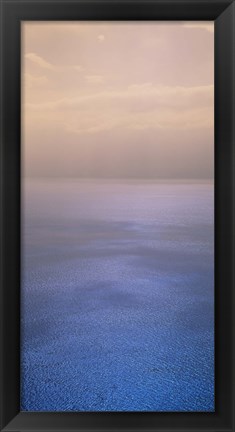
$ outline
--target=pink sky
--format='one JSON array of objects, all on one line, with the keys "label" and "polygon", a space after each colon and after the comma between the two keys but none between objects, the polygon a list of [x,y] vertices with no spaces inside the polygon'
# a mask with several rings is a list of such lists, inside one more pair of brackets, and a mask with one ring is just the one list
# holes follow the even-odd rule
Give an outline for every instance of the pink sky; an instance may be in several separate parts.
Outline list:
[{"label": "pink sky", "polygon": [[197,178],[213,178],[214,139],[213,135],[214,99],[214,27],[213,22],[34,22],[24,22],[22,26],[22,73],[23,163],[25,175],[37,177],[60,176],[90,177]]}]

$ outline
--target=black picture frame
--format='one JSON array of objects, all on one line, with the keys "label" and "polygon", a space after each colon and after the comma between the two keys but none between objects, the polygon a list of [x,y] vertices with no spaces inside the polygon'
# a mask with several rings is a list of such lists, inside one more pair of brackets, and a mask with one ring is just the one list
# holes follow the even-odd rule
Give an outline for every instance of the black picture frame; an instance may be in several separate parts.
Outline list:
[{"label": "black picture frame", "polygon": [[[1,431],[62,431],[162,431],[224,432],[235,431],[234,422],[234,357],[234,265],[234,218],[233,214],[234,202],[234,116],[235,38],[235,5],[233,0],[46,0],[1,0],[1,174],[1,258],[0,262],[1,288],[1,361],[0,370],[1,392]],[[25,20],[215,20],[215,26],[215,268],[215,390],[216,404],[214,413],[115,413],[20,413],[20,173],[20,138],[21,134],[20,119],[21,110],[20,103],[20,25]]]}]

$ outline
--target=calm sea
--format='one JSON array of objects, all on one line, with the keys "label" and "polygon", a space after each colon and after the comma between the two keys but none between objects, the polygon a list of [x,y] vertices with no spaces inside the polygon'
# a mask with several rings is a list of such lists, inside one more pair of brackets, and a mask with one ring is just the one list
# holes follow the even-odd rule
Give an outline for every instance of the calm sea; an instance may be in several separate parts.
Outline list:
[{"label": "calm sea", "polygon": [[214,266],[213,185],[209,183],[96,180],[31,180],[25,182],[23,189],[22,208],[21,355],[21,410],[26,411],[214,411]]}]

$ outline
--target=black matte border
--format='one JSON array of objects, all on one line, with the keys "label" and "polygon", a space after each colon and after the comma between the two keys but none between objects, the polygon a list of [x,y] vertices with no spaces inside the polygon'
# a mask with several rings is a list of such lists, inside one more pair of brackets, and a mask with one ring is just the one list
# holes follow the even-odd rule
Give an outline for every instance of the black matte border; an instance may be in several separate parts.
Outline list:
[{"label": "black matte border", "polygon": [[[233,252],[234,236],[234,182],[233,178],[234,162],[234,77],[235,73],[234,62],[235,53],[234,38],[235,8],[234,0],[40,0],[0,0],[1,26],[1,159],[0,264],[1,290],[1,358],[0,371],[1,421],[0,430],[9,431],[129,431],[149,430],[153,431],[234,432],[234,336],[234,324],[233,313],[235,312],[233,286],[234,258]],[[216,392],[216,413],[24,413],[19,413],[20,380],[20,197],[20,23],[24,20],[215,20],[215,294]]]}]

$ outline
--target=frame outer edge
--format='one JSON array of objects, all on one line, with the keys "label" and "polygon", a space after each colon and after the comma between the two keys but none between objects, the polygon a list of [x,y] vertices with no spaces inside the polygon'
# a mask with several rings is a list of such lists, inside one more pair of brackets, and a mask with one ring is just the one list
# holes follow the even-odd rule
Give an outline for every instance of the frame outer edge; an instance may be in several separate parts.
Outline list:
[{"label": "frame outer edge", "polygon": [[2,240],[3,232],[3,134],[2,130],[3,122],[3,97],[2,93],[3,87],[3,5],[2,0],[0,0],[0,431],[4,425],[4,418],[3,395],[3,348],[4,350],[3,341],[3,275],[3,244]]},{"label": "frame outer edge", "polygon": [[232,214],[233,222],[232,242],[233,248],[232,254],[233,266],[233,273],[232,277],[233,277],[232,283],[233,287],[233,325],[232,329],[233,335],[232,333],[233,341],[232,339],[233,347],[233,378],[232,376],[233,382],[232,384],[233,388],[233,404],[232,408],[233,412],[233,420],[232,418],[233,423],[232,428],[233,432],[235,432],[235,2],[234,0],[232,6],[232,10],[233,34],[232,42],[233,60],[232,62],[233,66],[233,84],[232,82],[233,87],[232,92],[233,90],[233,105],[232,109],[233,109],[232,115],[233,119],[233,138],[232,136],[233,141],[232,145],[233,149],[233,182],[232,186],[233,202],[233,216]]},{"label": "frame outer edge", "polygon": [[[0,188],[1,192],[0,203],[0,272],[1,296],[0,300],[1,306],[1,315],[0,319],[1,329],[0,327],[1,334],[0,377],[1,384],[0,395],[1,410],[0,415],[0,431],[4,426],[4,413],[2,409],[3,405],[3,388],[2,379],[4,375],[2,351],[4,341],[3,338],[3,318],[4,304],[2,300],[3,294],[2,292],[3,288],[3,279],[2,275],[3,265],[3,244],[2,240],[3,230],[3,191],[4,187],[3,172],[3,137],[2,133],[3,119],[3,47],[3,3],[7,4],[7,0],[0,0],[0,11],[1,45],[0,67],[1,77],[1,81],[0,88],[1,92],[0,97],[0,128],[1,132],[0,143],[0,167],[1,171],[0,176]],[[233,195],[231,198],[233,199],[232,218],[233,221],[232,226],[232,259],[234,263],[235,222],[234,218],[235,210],[235,202],[234,198],[235,186],[235,172],[234,174],[235,166],[235,145],[234,141],[235,135],[234,127],[235,105],[235,57],[234,53],[235,47],[235,5],[234,1],[227,6],[231,8],[233,27],[233,32],[232,47],[233,51],[232,68],[233,75],[232,86],[233,103],[232,106],[233,125],[232,132],[232,161],[231,161],[233,169],[232,182],[232,186],[231,191]],[[233,375],[232,379],[233,397],[232,405],[233,415],[233,420],[232,431],[235,432],[235,363],[233,362]],[[235,343],[234,339],[235,333],[235,316],[233,316],[233,341],[233,345],[232,349],[233,353],[233,360],[235,359]],[[234,268],[233,271],[232,278],[233,288],[233,311],[235,311],[234,273]],[[17,431],[17,429],[10,429],[6,428],[7,431],[13,430]],[[46,4],[46,0],[40,2]],[[21,0],[18,0],[20,4]],[[30,2],[34,4],[34,1]]]},{"label": "frame outer edge", "polygon": [[[1,329],[0,378],[1,418],[0,431],[19,413],[18,395],[16,392],[19,388],[19,372],[20,364],[17,352],[19,345],[19,302],[20,294],[19,287],[20,281],[18,277],[20,264],[16,259],[19,249],[19,238],[18,238],[20,219],[15,217],[19,208],[19,182],[16,181],[18,173],[17,159],[19,155],[19,149],[16,145],[20,139],[20,118],[15,121],[17,113],[20,109],[18,90],[19,76],[14,72],[18,69],[14,67],[20,57],[20,50],[15,57],[8,53],[8,47],[15,44],[16,48],[20,46],[20,41],[18,31],[20,24],[16,18],[14,3],[0,0],[1,14],[0,18],[1,32],[1,85],[0,89],[1,109],[0,153],[1,159],[0,186],[1,190],[0,205],[0,247],[1,251],[0,260],[0,302],[1,312],[0,321]],[[9,119],[13,121],[13,127],[9,126]],[[8,43],[9,31],[12,36]]]}]

